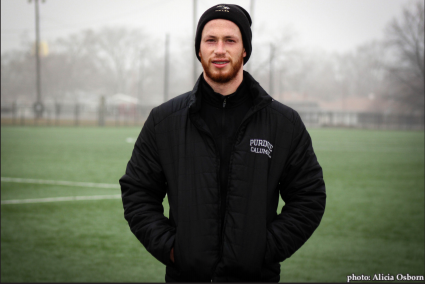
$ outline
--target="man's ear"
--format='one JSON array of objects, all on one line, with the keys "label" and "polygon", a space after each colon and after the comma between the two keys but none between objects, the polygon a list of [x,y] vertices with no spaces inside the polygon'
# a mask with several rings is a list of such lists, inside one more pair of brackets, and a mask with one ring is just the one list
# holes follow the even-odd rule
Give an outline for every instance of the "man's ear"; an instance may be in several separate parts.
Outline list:
[{"label": "man's ear", "polygon": [[246,57],[246,52],[244,47],[243,53],[243,57]]}]

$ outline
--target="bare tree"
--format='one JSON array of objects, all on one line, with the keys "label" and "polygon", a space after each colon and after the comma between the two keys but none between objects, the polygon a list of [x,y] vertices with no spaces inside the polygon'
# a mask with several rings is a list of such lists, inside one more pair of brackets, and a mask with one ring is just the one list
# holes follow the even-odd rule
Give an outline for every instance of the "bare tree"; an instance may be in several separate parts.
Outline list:
[{"label": "bare tree", "polygon": [[138,69],[139,61],[139,56],[144,56],[149,57],[148,46],[149,41],[147,35],[136,29],[118,28],[104,28],[96,33],[92,34],[93,38],[92,39],[97,50],[98,58],[104,62],[114,73],[115,81],[115,92],[122,92],[129,93],[131,88],[131,83],[129,78],[132,78],[132,71]]},{"label": "bare tree", "polygon": [[[43,59],[42,71],[43,73],[42,82],[44,93],[43,99],[60,101],[66,98],[74,99],[76,93],[90,93],[96,95],[111,95],[120,92],[136,96],[140,94],[140,86],[143,85],[143,90],[151,96],[160,94],[162,87],[162,77],[159,66],[163,66],[162,61],[162,42],[154,39],[137,29],[112,27],[99,30],[85,30],[57,40],[51,43],[50,53]],[[12,102],[19,98],[30,102],[34,101],[34,57],[31,53],[31,45],[25,45],[24,49],[2,54],[1,63],[1,84],[2,102]],[[142,66],[145,70],[141,72]]]},{"label": "bare tree", "polygon": [[337,62],[340,71],[345,79],[344,82],[347,96],[362,97],[370,97],[380,92],[386,70],[384,68],[385,60],[383,43],[373,40],[357,47],[355,51],[343,54],[338,57]]},{"label": "bare tree", "polygon": [[265,26],[257,26],[256,29],[258,36],[254,37],[253,48],[257,52],[254,52],[245,67],[262,86],[266,88],[270,95],[274,96],[276,99],[280,99],[281,94],[285,88],[284,84],[285,78],[289,77],[290,69],[294,67],[292,66],[295,57],[298,61],[299,53],[297,50],[297,40],[298,34],[289,26],[280,27],[279,32],[270,36],[265,36],[267,34]]},{"label": "bare tree", "polygon": [[[61,82],[62,89],[60,92],[71,92],[82,90],[92,92],[97,92],[106,93],[115,87],[114,82],[115,78],[113,74],[113,70],[104,61],[99,58],[98,49],[96,45],[96,32],[89,30],[71,35],[66,38],[58,39],[55,45],[56,53],[51,55],[49,59],[46,63],[46,67],[50,67],[46,72],[54,73],[49,77],[56,78],[56,82]],[[58,65],[62,63],[62,68]]]},{"label": "bare tree", "polygon": [[34,72],[35,58],[31,55],[29,51],[17,50],[7,52],[1,55],[1,103],[9,102],[20,100],[31,102],[35,99],[35,95],[34,87],[35,77]]},{"label": "bare tree", "polygon": [[386,32],[386,45],[395,57],[394,63],[387,65],[389,90],[391,96],[396,100],[404,104],[405,111],[414,111],[423,113],[424,109],[424,82],[425,78],[424,69],[424,1],[418,1],[411,3],[404,8],[401,20],[393,19],[387,27]]}]

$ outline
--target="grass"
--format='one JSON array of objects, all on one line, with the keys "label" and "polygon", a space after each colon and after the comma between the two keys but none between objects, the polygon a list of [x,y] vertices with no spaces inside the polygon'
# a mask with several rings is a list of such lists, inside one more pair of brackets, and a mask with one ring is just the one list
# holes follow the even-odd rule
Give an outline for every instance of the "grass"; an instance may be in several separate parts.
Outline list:
[{"label": "grass", "polygon": [[328,193],[327,208],[322,223],[311,239],[292,257],[284,263],[281,279],[286,282],[346,282],[346,275],[372,275],[380,273],[395,275],[399,273],[424,276],[424,132],[410,132],[351,130],[313,130],[311,132],[318,158],[324,170],[324,175]]},{"label": "grass", "polygon": [[[326,211],[322,223],[310,239],[293,256],[282,263],[281,282],[346,282],[348,275],[400,274],[424,275],[424,132],[327,129],[312,129],[310,132],[318,159],[323,168],[328,195]],[[132,234],[123,216],[122,202],[118,199],[27,204],[5,204],[1,206],[1,282],[164,282],[165,267],[150,255]],[[104,183],[116,183],[123,174],[134,144],[125,142],[128,137],[136,138],[141,128],[51,127],[1,127],[1,177],[7,177]],[[120,189],[109,189],[1,182],[1,200],[68,196],[120,194]],[[169,212],[166,199],[163,207]]]}]

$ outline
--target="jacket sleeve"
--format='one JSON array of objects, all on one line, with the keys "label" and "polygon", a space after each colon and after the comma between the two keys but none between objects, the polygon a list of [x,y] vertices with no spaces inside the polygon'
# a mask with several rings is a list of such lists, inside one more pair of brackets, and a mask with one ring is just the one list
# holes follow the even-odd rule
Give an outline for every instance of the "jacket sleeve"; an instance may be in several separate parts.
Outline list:
[{"label": "jacket sleeve", "polygon": [[162,203],[166,193],[166,179],[161,165],[159,159],[155,137],[155,133],[153,116],[151,112],[135,144],[130,161],[128,162],[125,174],[120,180],[125,219],[127,220],[131,230],[138,239],[153,256],[165,265],[172,265],[170,258],[170,251],[173,245],[175,236],[175,230],[168,218],[164,217],[164,209]]},{"label": "jacket sleeve", "polygon": [[290,152],[280,179],[279,188],[282,199],[285,203],[280,214],[270,223],[267,229],[267,242],[265,258],[265,263],[271,263],[280,262],[289,257],[302,246],[313,233],[318,226],[323,216],[326,202],[325,184],[324,183],[322,169],[318,162],[312,146],[312,141],[299,115],[295,111],[295,121],[294,133],[290,148]]}]

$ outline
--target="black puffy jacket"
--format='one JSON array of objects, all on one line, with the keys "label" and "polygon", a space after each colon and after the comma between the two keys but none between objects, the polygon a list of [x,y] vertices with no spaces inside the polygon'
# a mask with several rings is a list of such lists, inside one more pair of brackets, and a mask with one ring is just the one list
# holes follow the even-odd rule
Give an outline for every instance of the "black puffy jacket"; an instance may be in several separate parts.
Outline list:
[{"label": "black puffy jacket", "polygon": [[[214,140],[199,112],[200,107],[197,91],[199,80],[192,91],[176,97],[152,110],[137,140],[125,174],[120,180],[125,217],[132,231],[151,254],[166,266],[166,281],[224,282],[231,281],[267,281],[278,282],[280,278],[280,262],[289,257],[304,244],[318,226],[324,213],[326,197],[322,171],[314,153],[310,136],[296,111],[272,99],[249,74],[245,72],[255,104],[247,113],[238,130],[230,161],[226,213],[222,231],[220,219],[219,157]],[[170,207],[169,219],[164,216],[162,202],[167,193]],[[280,194],[285,203],[281,213],[276,214]],[[170,249],[174,247],[175,264],[170,261]]]}]

